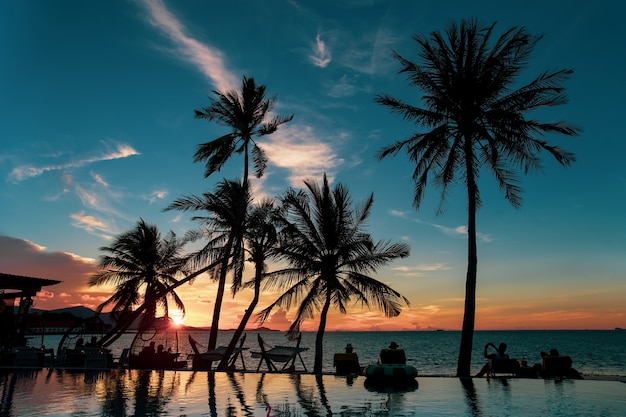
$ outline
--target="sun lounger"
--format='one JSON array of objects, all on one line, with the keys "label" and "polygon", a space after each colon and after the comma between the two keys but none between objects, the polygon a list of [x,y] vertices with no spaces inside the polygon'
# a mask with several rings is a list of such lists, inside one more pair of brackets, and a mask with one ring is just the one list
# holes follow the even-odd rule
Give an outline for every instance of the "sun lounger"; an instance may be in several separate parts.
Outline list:
[{"label": "sun lounger", "polygon": [[544,356],[542,363],[542,376],[545,378],[561,378],[566,377],[570,374],[573,361],[570,356]]},{"label": "sun lounger", "polygon": [[[300,347],[301,335],[299,336],[295,347],[289,346],[275,346],[268,349],[260,334],[258,334],[258,340],[260,348],[260,352],[251,352],[253,358],[260,358],[257,370],[258,373],[263,363],[265,362],[269,372],[290,371],[295,371],[295,362],[297,358],[299,358],[305,373],[307,370],[306,366],[301,356],[301,352],[308,350],[308,348]],[[276,362],[285,364],[279,370],[275,363]]]},{"label": "sun lounger", "polygon": [[489,376],[494,377],[498,374],[502,374],[517,375],[520,370],[520,365],[518,359],[492,359],[490,362]]},{"label": "sun lounger", "polygon": [[[217,362],[221,361],[227,349],[227,346],[220,346],[212,350],[204,352],[200,352],[199,347],[198,349],[199,343],[189,335],[188,336],[189,341],[194,353],[192,358],[193,370],[210,370],[212,362]],[[237,360],[240,359],[243,370],[246,370],[245,361],[243,355],[243,351],[249,349],[243,346],[246,337],[245,333],[239,342],[239,346],[234,349],[233,354],[228,363],[228,368],[235,369]]]}]

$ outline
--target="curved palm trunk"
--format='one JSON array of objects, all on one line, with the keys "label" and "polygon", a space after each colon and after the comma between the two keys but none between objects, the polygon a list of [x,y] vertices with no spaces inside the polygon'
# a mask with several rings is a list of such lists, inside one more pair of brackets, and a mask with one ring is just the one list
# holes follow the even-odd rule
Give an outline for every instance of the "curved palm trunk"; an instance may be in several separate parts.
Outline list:
[{"label": "curved palm trunk", "polygon": [[468,264],[466,278],[466,288],[464,313],[460,346],[457,367],[457,377],[467,377],[471,376],[471,362],[475,321],[477,270],[476,218],[476,211],[477,205],[475,176],[471,164],[472,155],[471,151],[466,149],[466,166],[468,201]]},{"label": "curved palm trunk", "polygon": [[[103,336],[100,342],[104,348],[105,347],[109,346],[125,333],[131,325],[146,309],[149,306],[145,302],[135,310],[124,320],[116,324],[107,334]],[[218,265],[222,261],[217,261],[189,275],[175,284],[168,287],[165,292],[171,291],[188,282]],[[158,298],[163,294],[157,293]]]},{"label": "curved palm trunk", "polygon": [[226,280],[228,271],[228,265],[231,251],[234,239],[233,233],[231,233],[228,241],[225,247],[222,263],[220,267],[220,275],[216,297],[214,306],[214,310],[208,344],[208,350],[212,350],[216,348],[217,338],[219,327],[219,322],[223,298],[225,291]]},{"label": "curved palm trunk", "polygon": [[330,291],[328,291],[326,297],[326,301],[320,315],[320,321],[318,329],[316,336],[315,347],[315,354],[313,372],[315,374],[322,374],[323,354],[323,339],[327,320],[327,316],[330,306],[331,302],[331,298]]},{"label": "curved palm trunk", "polygon": [[218,370],[226,370],[230,359],[233,354],[237,344],[242,335],[249,320],[258,302],[260,295],[260,288],[263,270],[263,261],[260,264],[256,263],[255,272],[254,296],[244,314],[238,327],[233,335],[231,340],[218,366]]}]

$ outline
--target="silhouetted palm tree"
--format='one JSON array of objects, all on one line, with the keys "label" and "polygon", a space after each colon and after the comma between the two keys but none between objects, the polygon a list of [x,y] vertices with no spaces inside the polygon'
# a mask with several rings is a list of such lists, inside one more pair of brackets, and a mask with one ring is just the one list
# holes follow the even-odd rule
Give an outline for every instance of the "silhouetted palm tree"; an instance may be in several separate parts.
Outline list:
[{"label": "silhouetted palm tree", "polygon": [[209,350],[215,349],[216,345],[221,307],[225,290],[227,274],[229,270],[233,270],[233,283],[231,288],[234,294],[241,288],[243,271],[245,259],[244,246],[244,239],[246,211],[250,203],[250,195],[248,189],[237,181],[224,180],[218,184],[214,193],[205,193],[202,197],[196,196],[184,197],[176,200],[164,210],[175,209],[185,211],[208,211],[208,216],[195,216],[191,219],[202,221],[202,230],[198,232],[193,232],[189,235],[197,238],[202,236],[208,238],[207,244],[197,253],[191,256],[202,259],[209,256],[211,260],[218,259],[219,263],[215,267],[211,274],[218,279],[218,285],[208,345]]},{"label": "silhouetted palm tree", "polygon": [[290,189],[281,199],[283,214],[277,221],[280,228],[279,244],[276,250],[278,260],[287,262],[289,267],[268,273],[263,287],[285,292],[258,315],[263,320],[267,319],[274,307],[279,306],[287,310],[299,302],[297,313],[289,331],[291,335],[296,335],[305,319],[313,318],[316,310],[320,315],[315,347],[314,373],[322,372],[323,339],[329,310],[332,306],[345,315],[349,303],[359,303],[365,307],[373,306],[383,311],[388,318],[400,315],[402,303],[410,304],[408,300],[390,287],[367,275],[396,258],[409,256],[408,245],[383,242],[374,243],[370,235],[363,230],[373,203],[373,194],[362,204],[355,208],[347,189],[338,183],[331,191],[325,174],[321,186],[305,180],[307,192]]},{"label": "silhouetted palm tree", "polygon": [[111,285],[117,286],[115,293],[98,307],[98,313],[108,305],[112,305],[111,315],[122,325],[128,327],[136,316],[134,313],[136,306],[143,305],[144,312],[140,325],[144,327],[153,322],[159,308],[163,311],[164,316],[168,316],[169,307],[168,297],[172,299],[179,310],[185,311],[183,302],[171,287],[179,282],[177,277],[185,272],[186,258],[181,254],[183,245],[172,231],[164,239],[156,226],[148,224],[141,218],[135,228],[117,237],[111,246],[100,247],[100,250],[109,254],[101,256],[99,266],[102,270],[93,275],[88,282],[88,286]]},{"label": "silhouetted palm tree", "polygon": [[382,149],[377,155],[381,159],[404,149],[415,166],[413,177],[415,184],[414,207],[419,208],[429,177],[442,189],[438,213],[443,212],[443,203],[451,185],[463,180],[467,189],[468,207],[468,261],[465,306],[457,372],[458,376],[469,376],[475,319],[477,260],[476,235],[476,211],[481,204],[477,180],[482,168],[493,175],[509,202],[516,208],[521,205],[521,190],[516,169],[525,173],[541,168],[540,151],[546,151],[565,167],[575,160],[573,154],[548,143],[542,136],[548,132],[573,136],[578,130],[563,122],[545,123],[525,118],[532,110],[564,104],[566,100],[562,84],[571,74],[572,70],[560,70],[543,73],[526,85],[516,88],[515,84],[537,42],[542,37],[530,35],[525,28],[510,28],[490,45],[494,25],[483,27],[473,20],[450,24],[445,33],[433,32],[428,36],[415,36],[421,63],[416,64],[394,53],[402,67],[400,73],[407,74],[410,84],[423,90],[423,107],[418,107],[387,95],[378,95],[375,101],[426,129]]},{"label": "silhouetted palm tree", "polygon": [[236,345],[245,330],[245,328],[257,305],[260,297],[262,280],[266,271],[266,259],[272,254],[278,240],[278,236],[275,224],[276,209],[272,200],[266,199],[257,204],[251,206],[247,217],[245,234],[246,250],[248,254],[248,260],[254,264],[255,270],[254,278],[243,285],[246,287],[253,288],[253,296],[248,307],[245,311],[240,323],[235,331],[219,365],[217,369],[225,369],[236,347]]},{"label": "silhouetted palm tree", "polygon": [[254,136],[262,136],[274,133],[280,125],[292,120],[293,116],[276,116],[270,120],[266,120],[275,104],[275,97],[269,99],[265,97],[266,89],[264,85],[257,86],[253,78],[243,77],[242,90],[224,92],[214,91],[216,98],[212,99],[209,106],[195,111],[196,118],[212,121],[230,128],[231,132],[212,141],[198,145],[194,158],[195,162],[206,161],[205,178],[220,169],[235,152],[244,154],[244,170],[243,179],[244,187],[248,188],[249,155],[251,143],[251,150],[256,176],[261,177],[266,167],[267,159],[265,153],[254,140]]}]

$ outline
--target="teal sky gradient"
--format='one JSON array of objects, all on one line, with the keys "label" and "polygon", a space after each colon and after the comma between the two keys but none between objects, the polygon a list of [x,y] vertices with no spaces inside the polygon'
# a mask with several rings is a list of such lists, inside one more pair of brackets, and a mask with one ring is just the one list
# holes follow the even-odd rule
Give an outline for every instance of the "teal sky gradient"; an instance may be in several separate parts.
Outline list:
[{"label": "teal sky gradient", "polygon": [[[429,187],[419,212],[413,208],[412,166],[404,155],[378,162],[374,155],[382,147],[418,129],[372,101],[377,94],[388,93],[419,105],[420,91],[409,87],[391,51],[417,61],[414,34],[443,30],[449,21],[475,17],[485,24],[497,21],[496,36],[513,25],[526,26],[531,33],[543,34],[520,84],[546,70],[572,68],[575,72],[565,85],[570,102],[536,115],[543,121],[566,120],[583,130],[578,138],[550,136],[546,139],[575,153],[578,161],[566,169],[544,155],[544,171],[522,177],[523,207],[514,210],[485,171],[479,181],[484,206],[478,211],[479,253],[477,328],[626,328],[626,247],[624,209],[626,198],[626,129],[623,121],[626,97],[623,19],[626,3],[619,1],[512,1],[262,1],[1,1],[0,5],[0,252],[0,271],[64,280],[37,299],[41,308],[80,304],[95,306],[102,300],[102,290],[83,287],[103,246],[115,236],[132,228],[140,217],[180,236],[196,226],[185,213],[161,211],[177,197],[211,191],[220,179],[241,177],[243,160],[236,156],[222,171],[205,180],[203,164],[192,163],[196,146],[225,134],[225,128],[194,118],[193,110],[208,105],[211,91],[239,88],[242,76],[252,77],[278,97],[276,113],[296,115],[275,134],[258,141],[270,158],[265,176],[254,184],[258,196],[272,197],[310,177],[320,180],[323,173],[348,187],[357,202],[373,191],[375,201],[369,229],[375,239],[408,242],[412,255],[380,271],[378,277],[411,299],[411,306],[394,322],[372,312],[355,318],[334,318],[335,328],[461,328],[466,262],[466,199],[463,184],[454,187],[447,200],[445,215],[435,216],[440,189]],[[209,324],[213,283],[198,280],[185,298],[191,324]],[[227,302],[234,316],[241,313],[245,296]]]}]

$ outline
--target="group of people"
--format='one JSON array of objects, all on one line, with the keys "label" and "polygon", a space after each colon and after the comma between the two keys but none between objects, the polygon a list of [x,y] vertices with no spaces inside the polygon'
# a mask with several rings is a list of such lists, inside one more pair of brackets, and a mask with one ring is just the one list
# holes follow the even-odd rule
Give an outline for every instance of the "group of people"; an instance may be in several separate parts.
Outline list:
[{"label": "group of people", "polygon": [[[519,362],[519,368],[516,373],[520,376],[533,377],[544,376],[545,369],[544,368],[545,358],[566,358],[570,359],[567,377],[582,379],[581,374],[573,368],[571,368],[571,358],[567,357],[561,357],[557,349],[552,348],[548,353],[541,351],[540,356],[543,363],[536,363],[531,367],[524,358]],[[334,357],[334,365],[338,374],[345,374],[360,373],[361,369],[359,364],[358,357],[354,352],[352,346],[349,342],[345,348],[345,353],[336,353]],[[489,360],[475,376],[480,377],[489,374],[493,371],[492,365],[494,361],[511,359],[507,351],[508,345],[503,342],[497,346],[491,342],[484,345],[483,357]],[[388,348],[381,350],[379,357],[379,363],[387,363],[406,364],[406,358],[404,350],[398,349],[399,345],[395,342],[391,342]],[[490,348],[493,348],[494,352],[490,352]],[[514,365],[518,365],[517,361]]]},{"label": "group of people", "polygon": [[[363,373],[357,355],[354,351],[352,344],[348,343],[345,348],[345,353],[336,353],[334,357],[334,365],[337,374],[358,374]],[[399,345],[394,341],[388,347],[381,350],[379,356],[379,363],[386,364],[406,364],[406,357],[404,349],[398,349]]]},{"label": "group of people", "polygon": [[79,337],[76,342],[75,345],[74,349],[77,351],[87,348],[91,349],[92,348],[99,348],[99,345],[96,336],[92,336],[90,340],[90,341],[85,344],[84,339],[83,337]]},{"label": "group of people", "polygon": [[[476,375],[476,377],[481,377],[486,374],[489,374],[492,370],[493,361],[503,359],[510,359],[508,353],[506,353],[508,347],[506,343],[502,342],[497,346],[491,342],[484,345],[483,357],[489,360]],[[558,350],[553,348],[547,353],[543,351],[539,353],[543,363],[536,363],[531,367],[525,359],[522,359],[519,363],[519,367],[518,376],[534,377],[543,376],[545,371],[544,366],[546,358],[566,358],[560,356]],[[567,376],[573,378],[582,379],[581,374],[573,368],[571,368],[571,358],[567,357],[569,360],[568,372]],[[489,348],[491,347],[496,351],[492,353],[489,353]]]}]

